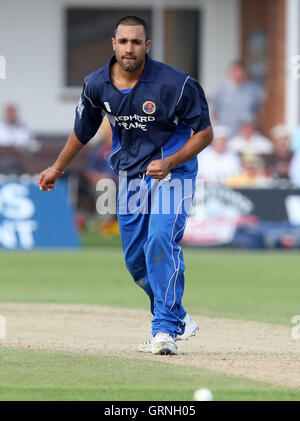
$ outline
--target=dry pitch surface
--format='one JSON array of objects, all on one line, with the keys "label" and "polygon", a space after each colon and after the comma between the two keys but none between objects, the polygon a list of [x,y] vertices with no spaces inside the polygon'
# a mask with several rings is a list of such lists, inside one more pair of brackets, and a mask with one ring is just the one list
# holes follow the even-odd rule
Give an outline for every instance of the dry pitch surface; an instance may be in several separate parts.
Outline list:
[{"label": "dry pitch surface", "polygon": [[209,369],[219,372],[267,382],[274,385],[289,387],[300,387],[300,340],[296,341],[291,337],[291,327],[275,324],[206,317],[192,315],[201,328],[197,336],[187,341],[178,341],[180,356],[155,356],[138,352],[137,343],[150,338],[151,315],[142,310],[125,309],[86,305],[69,305],[14,303],[0,303],[0,312],[6,319],[7,338],[1,342],[1,347],[14,349],[24,348],[116,356],[128,358],[151,360]]}]

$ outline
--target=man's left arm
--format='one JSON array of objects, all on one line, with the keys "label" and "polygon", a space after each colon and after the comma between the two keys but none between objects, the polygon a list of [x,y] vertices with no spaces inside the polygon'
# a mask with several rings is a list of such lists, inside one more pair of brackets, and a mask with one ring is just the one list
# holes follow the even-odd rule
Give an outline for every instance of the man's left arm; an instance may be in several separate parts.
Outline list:
[{"label": "man's left arm", "polygon": [[208,106],[203,89],[196,80],[190,77],[187,77],[182,88],[174,113],[185,125],[193,130],[193,134],[185,144],[185,145],[173,154],[163,159],[153,161],[148,165],[146,174],[159,179],[165,178],[169,171],[181,164],[193,158],[210,144],[213,138],[213,131],[211,125]]},{"label": "man's left arm", "polygon": [[211,126],[208,126],[207,128],[194,134],[186,143],[183,147],[173,154],[163,159],[155,160],[151,162],[148,166],[146,174],[151,176],[157,179],[161,179],[165,178],[170,171],[174,168],[183,163],[191,159],[197,155],[210,144],[213,138],[213,131]]}]

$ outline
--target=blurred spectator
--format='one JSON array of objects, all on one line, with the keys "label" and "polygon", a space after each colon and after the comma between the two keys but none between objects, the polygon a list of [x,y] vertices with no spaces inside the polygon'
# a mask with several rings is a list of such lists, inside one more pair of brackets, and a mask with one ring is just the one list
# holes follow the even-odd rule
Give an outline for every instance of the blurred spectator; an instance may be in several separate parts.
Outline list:
[{"label": "blurred spectator", "polygon": [[11,147],[35,149],[38,147],[38,144],[31,132],[27,128],[26,126],[19,121],[16,106],[10,104],[5,107],[4,112],[4,118],[3,122],[0,122],[0,146],[7,147]]},{"label": "blurred spectator", "polygon": [[228,177],[237,174],[241,171],[240,160],[239,156],[234,152],[227,150],[227,143],[231,132],[229,128],[220,126],[214,127],[214,139],[211,145],[201,152],[198,156],[198,177],[203,178],[208,183],[224,183]]},{"label": "blurred spectator", "polygon": [[233,135],[237,134],[243,117],[249,113],[253,114],[256,118],[260,110],[264,94],[262,88],[255,82],[248,80],[246,70],[241,61],[235,61],[230,65],[228,78],[217,90],[212,102],[213,113],[217,124],[229,127],[232,131]]},{"label": "blurred spectator", "polygon": [[290,180],[295,186],[300,187],[300,150],[298,150],[294,155],[291,161],[290,167],[289,170],[289,176]]},{"label": "blurred spectator", "polygon": [[247,114],[249,115],[243,117],[241,124],[240,129],[237,135],[230,140],[228,146],[231,150],[242,155],[267,155],[272,153],[274,149],[272,142],[261,134],[257,130],[255,122],[255,117],[251,114]]},{"label": "blurred spectator", "polygon": [[92,140],[93,140],[93,147],[89,156],[86,167],[85,175],[88,180],[93,184],[93,189],[95,190],[96,185],[99,180],[105,178],[110,178],[116,181],[117,177],[115,173],[111,169],[108,165],[107,160],[112,150],[112,134],[110,126],[107,118],[105,118],[99,129],[97,133]]},{"label": "blurred spectator", "polygon": [[292,157],[292,153],[290,147],[290,135],[289,131],[287,127],[283,125],[276,125],[270,132],[270,137],[272,140],[274,147],[273,153],[265,158],[266,165],[266,169],[269,175],[273,178],[285,179],[289,179],[289,170]]},{"label": "blurred spectator", "polygon": [[112,145],[110,139],[103,138],[99,145],[95,146],[91,151],[90,155],[89,155],[85,173],[86,178],[93,184],[93,189],[100,179],[108,178],[116,180],[116,174],[110,168],[107,163],[107,159],[110,154],[112,149]]},{"label": "blurred spectator", "polygon": [[254,155],[244,155],[242,159],[242,169],[241,173],[232,177],[227,180],[227,185],[232,188],[248,188],[269,187],[271,184],[271,178],[267,177],[265,173],[264,162],[262,158],[258,156]]}]

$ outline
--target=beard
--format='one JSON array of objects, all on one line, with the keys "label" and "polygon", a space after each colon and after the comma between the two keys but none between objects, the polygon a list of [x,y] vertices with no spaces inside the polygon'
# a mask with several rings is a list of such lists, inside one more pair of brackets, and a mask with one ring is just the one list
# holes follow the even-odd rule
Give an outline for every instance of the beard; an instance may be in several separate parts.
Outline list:
[{"label": "beard", "polygon": [[123,57],[120,59],[116,58],[118,63],[124,71],[129,72],[133,72],[140,68],[143,64],[144,62],[144,58],[139,60],[137,60],[135,56],[134,57],[133,55],[131,60],[127,60],[127,59]]}]

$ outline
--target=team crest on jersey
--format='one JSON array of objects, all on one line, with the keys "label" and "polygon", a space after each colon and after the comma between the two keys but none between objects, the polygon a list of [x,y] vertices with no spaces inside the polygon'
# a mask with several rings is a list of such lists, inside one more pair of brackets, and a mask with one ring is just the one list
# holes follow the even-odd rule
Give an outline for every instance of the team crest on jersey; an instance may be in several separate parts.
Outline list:
[{"label": "team crest on jersey", "polygon": [[154,114],[156,110],[156,106],[155,102],[151,101],[145,101],[142,106],[143,112],[149,115],[150,115]]}]

